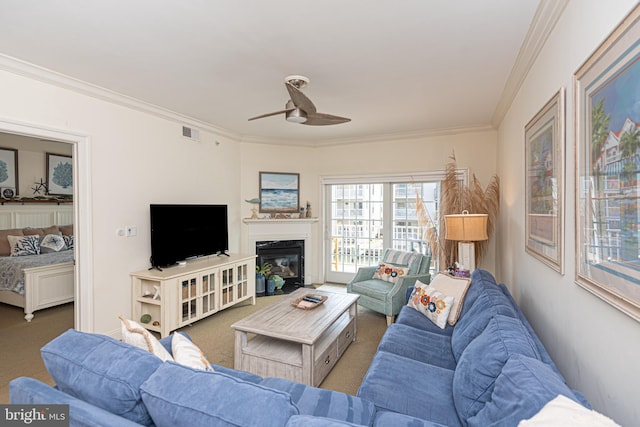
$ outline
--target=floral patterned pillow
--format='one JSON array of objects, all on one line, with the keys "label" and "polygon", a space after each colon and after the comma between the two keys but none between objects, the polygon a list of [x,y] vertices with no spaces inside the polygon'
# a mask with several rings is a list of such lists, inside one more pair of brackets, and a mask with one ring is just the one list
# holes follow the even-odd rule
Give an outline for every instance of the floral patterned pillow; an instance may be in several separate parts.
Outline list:
[{"label": "floral patterned pillow", "polygon": [[414,288],[407,305],[415,309],[423,314],[435,324],[443,330],[446,326],[449,314],[453,306],[454,300],[454,296],[448,296],[437,290],[426,285],[420,281],[416,281]]},{"label": "floral patterned pillow", "polygon": [[373,276],[374,279],[379,279],[393,283],[396,283],[399,278],[404,276],[408,274],[409,267],[405,266],[397,265],[389,263],[380,263],[378,267]]}]

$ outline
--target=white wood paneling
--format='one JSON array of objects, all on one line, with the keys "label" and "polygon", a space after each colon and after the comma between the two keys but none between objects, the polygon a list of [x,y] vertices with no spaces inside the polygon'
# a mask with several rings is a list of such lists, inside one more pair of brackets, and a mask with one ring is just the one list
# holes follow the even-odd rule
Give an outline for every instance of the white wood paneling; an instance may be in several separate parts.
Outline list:
[{"label": "white wood paneling", "polygon": [[65,204],[55,204],[49,203],[24,205],[15,203],[7,203],[0,206],[0,229],[6,229],[32,227],[47,227],[53,225],[68,225],[73,224],[73,205],[69,203]]}]

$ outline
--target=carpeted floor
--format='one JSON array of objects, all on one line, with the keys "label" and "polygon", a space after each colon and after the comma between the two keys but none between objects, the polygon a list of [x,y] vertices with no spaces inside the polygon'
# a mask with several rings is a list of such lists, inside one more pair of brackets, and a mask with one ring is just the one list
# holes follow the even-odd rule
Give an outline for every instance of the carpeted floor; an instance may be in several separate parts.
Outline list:
[{"label": "carpeted floor", "polygon": [[14,378],[21,376],[27,376],[35,378],[49,384],[54,384],[45,368],[39,353],[40,348],[52,339],[74,325],[73,303],[59,306],[35,312],[35,318],[30,322],[25,322],[23,309],[3,304],[0,304],[0,404],[5,404],[9,402],[8,382]]},{"label": "carpeted floor", "polygon": [[[39,350],[43,345],[73,325],[73,305],[69,304],[37,312],[31,324],[24,321],[21,309],[0,304],[0,404],[8,403],[8,381],[19,376],[31,376],[52,385],[52,380],[46,371],[40,357]],[[323,382],[320,387],[350,394],[355,394],[368,368],[380,340],[386,329],[386,321],[385,316],[358,306],[357,329],[357,341],[352,343]],[[282,295],[257,298],[255,307],[248,302],[226,309],[180,330],[189,334],[195,343],[200,347],[211,362],[233,368],[234,333],[230,325],[259,309],[265,307],[283,297]],[[344,292],[346,287],[338,285],[323,285],[322,290]]]}]

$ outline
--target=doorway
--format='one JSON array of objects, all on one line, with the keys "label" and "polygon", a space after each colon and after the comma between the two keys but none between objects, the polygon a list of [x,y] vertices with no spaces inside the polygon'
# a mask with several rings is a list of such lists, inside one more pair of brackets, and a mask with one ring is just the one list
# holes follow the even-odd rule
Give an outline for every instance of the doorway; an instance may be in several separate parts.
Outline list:
[{"label": "doorway", "polygon": [[90,150],[89,137],[85,135],[54,129],[41,125],[24,123],[0,119],[0,132],[20,136],[61,143],[71,144],[73,161],[73,207],[75,276],[74,303],[74,325],[75,329],[86,332],[93,332],[93,312],[91,303],[93,291],[92,273],[91,226],[91,193]]}]

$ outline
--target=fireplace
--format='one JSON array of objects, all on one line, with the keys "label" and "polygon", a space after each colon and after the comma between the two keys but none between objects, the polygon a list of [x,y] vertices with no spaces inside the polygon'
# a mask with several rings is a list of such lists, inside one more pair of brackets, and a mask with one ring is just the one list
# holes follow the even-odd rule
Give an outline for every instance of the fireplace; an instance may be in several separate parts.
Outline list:
[{"label": "fireplace", "polygon": [[257,241],[255,245],[256,253],[257,257],[256,261],[257,265],[262,265],[268,263],[272,265],[271,274],[276,274],[283,278],[285,282],[283,289],[284,293],[289,293],[300,287],[304,287],[304,250],[305,244],[304,240],[270,240],[266,241]]}]

